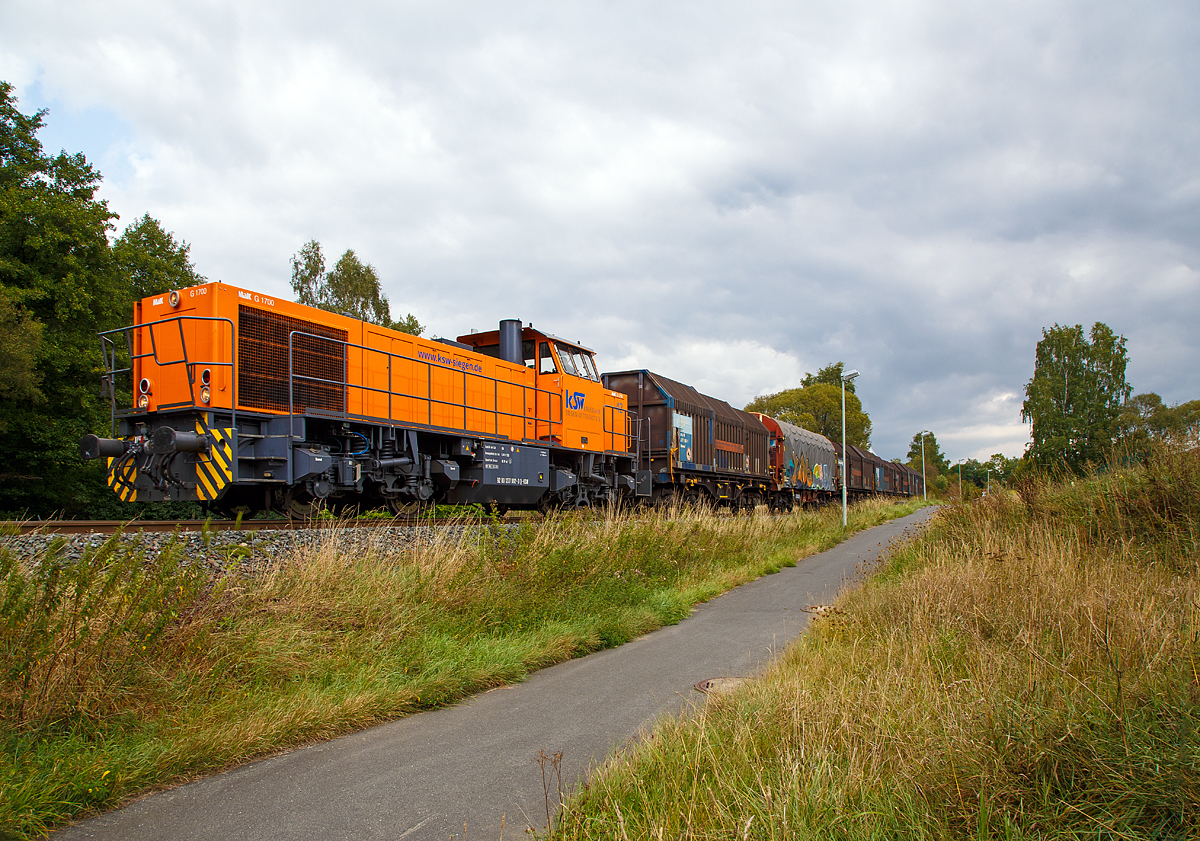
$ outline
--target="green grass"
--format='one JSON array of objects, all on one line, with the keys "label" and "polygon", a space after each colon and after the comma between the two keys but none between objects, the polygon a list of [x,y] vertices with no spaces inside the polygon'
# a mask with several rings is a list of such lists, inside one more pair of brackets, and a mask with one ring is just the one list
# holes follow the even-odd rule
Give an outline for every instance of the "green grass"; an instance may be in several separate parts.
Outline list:
[{"label": "green grass", "polygon": [[897,551],[867,586],[842,596],[838,612],[818,620],[761,679],[709,700],[701,713],[667,720],[636,750],[613,759],[565,806],[553,839],[843,839],[928,838],[1174,839],[1200,836],[1200,451],[1158,453],[1142,467],[1058,483],[1038,481],[971,505],[943,508],[926,531]]},{"label": "green grass", "polygon": [[[719,516],[695,511],[660,512],[641,519],[619,513],[600,518],[561,516],[508,528],[494,525],[447,532],[434,545],[390,555],[380,547],[347,553],[336,522],[325,530],[322,548],[295,555],[254,577],[231,575],[217,581],[186,563],[176,546],[148,559],[137,546],[113,540],[81,562],[68,562],[56,548],[30,565],[0,552],[0,746],[0,832],[30,838],[76,817],[113,807],[131,796],[285,748],[341,734],[523,678],[536,669],[625,641],[687,616],[695,604],[843,540],[839,508],[782,516]],[[874,502],[853,508],[850,533],[916,509],[917,502],[896,506]]]}]

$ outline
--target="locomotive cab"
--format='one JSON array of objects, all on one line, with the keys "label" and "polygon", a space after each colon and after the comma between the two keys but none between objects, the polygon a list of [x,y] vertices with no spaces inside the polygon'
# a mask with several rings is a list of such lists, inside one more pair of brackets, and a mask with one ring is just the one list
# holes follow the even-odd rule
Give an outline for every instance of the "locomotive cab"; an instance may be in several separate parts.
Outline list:
[{"label": "locomotive cab", "polygon": [[[551,411],[549,429],[540,430],[537,439],[568,448],[591,452],[628,454],[632,449],[626,395],[610,390],[602,384],[592,349],[534,329],[530,326],[519,327],[520,322],[504,322],[520,330],[519,359],[534,375],[537,389],[557,396]],[[505,351],[502,330],[458,336],[457,341],[484,355],[504,359],[508,353],[516,360],[517,343],[511,338]]]}]

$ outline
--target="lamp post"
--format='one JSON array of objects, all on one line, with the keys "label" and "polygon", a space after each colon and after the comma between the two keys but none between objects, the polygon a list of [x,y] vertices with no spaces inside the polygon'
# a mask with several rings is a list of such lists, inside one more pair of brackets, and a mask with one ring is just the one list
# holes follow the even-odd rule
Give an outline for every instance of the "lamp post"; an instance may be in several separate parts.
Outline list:
[{"label": "lamp post", "polygon": [[922,458],[922,477],[923,497],[924,501],[927,501],[927,496],[925,460],[925,448],[924,439],[927,434],[933,434],[928,430],[923,430],[918,434],[920,435]]},{"label": "lamp post", "polygon": [[989,466],[987,474],[987,492],[990,497],[990,474],[992,470]]},{"label": "lamp post", "polygon": [[958,462],[958,485],[960,500],[959,498],[960,505],[963,501],[962,484],[961,470],[962,464],[962,458]]},{"label": "lamp post", "polygon": [[843,528],[847,527],[847,467],[848,463],[846,451],[846,422],[845,393],[846,383],[851,381],[860,374],[856,369],[841,375],[842,401],[842,491],[843,513]]}]

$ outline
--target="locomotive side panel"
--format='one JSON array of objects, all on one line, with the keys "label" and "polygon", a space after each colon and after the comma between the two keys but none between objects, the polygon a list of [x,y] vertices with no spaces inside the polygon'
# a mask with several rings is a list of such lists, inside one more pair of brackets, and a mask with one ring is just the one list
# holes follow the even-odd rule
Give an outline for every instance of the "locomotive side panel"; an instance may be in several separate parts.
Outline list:
[{"label": "locomotive side panel", "polygon": [[[273,508],[296,512],[325,500],[390,506],[398,511],[458,495],[462,500],[510,505],[594,504],[634,490],[625,397],[603,389],[593,363],[575,350],[578,377],[550,367],[545,378],[523,363],[506,361],[455,343],[428,340],[369,325],[361,321],[217,283],[144,299],[135,308],[133,326],[103,335],[106,379],[133,376],[136,395],[132,409],[113,408],[116,439],[85,438],[80,449],[85,458],[108,457],[110,485],[123,499],[144,501],[196,499],[227,511]],[[536,444],[507,450],[495,448],[506,441]],[[127,342],[132,358],[124,369],[120,351]]]}]

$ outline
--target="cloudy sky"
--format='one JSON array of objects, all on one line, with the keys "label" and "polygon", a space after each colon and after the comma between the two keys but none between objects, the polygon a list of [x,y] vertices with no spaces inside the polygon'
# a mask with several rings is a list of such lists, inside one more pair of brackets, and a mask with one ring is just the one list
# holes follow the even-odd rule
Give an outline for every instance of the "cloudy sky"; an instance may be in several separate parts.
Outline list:
[{"label": "cloudy sky", "polygon": [[202,275],[286,297],[292,253],[314,238],[332,259],[349,247],[378,268],[395,315],[411,311],[434,334],[452,337],[512,316],[598,349],[602,371],[645,366],[740,406],[836,359],[862,371],[858,390],[874,422],[873,449],[884,457],[902,456],[918,429],[932,429],[950,459],[1021,453],[1029,437],[1019,410],[1042,327],[1103,321],[1128,338],[1130,384],[1174,403],[1200,397],[1200,10],[1194,0],[964,3],[909,0],[846,2],[637,3],[619,0],[561,3],[72,2],[0,0],[0,77],[14,84],[23,110],[49,108],[44,145],[84,153],[104,174],[102,194],[126,224],[147,211],[188,243]]}]

